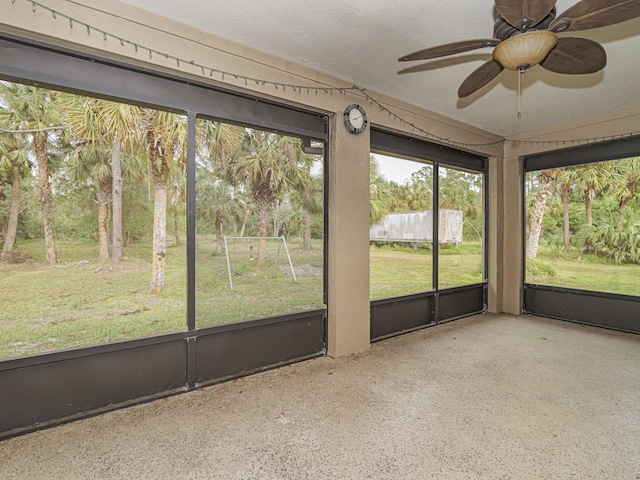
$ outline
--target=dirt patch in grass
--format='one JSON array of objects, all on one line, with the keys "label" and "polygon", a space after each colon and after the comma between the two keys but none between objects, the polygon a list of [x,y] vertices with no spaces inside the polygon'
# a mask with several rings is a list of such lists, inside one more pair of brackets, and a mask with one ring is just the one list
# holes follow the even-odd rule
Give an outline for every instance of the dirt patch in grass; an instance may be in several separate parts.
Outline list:
[{"label": "dirt patch in grass", "polygon": [[[321,277],[323,274],[323,266],[305,265],[297,265],[293,267],[293,269],[296,276],[317,277]],[[281,270],[285,273],[290,274],[291,270],[290,266],[280,266]]]},{"label": "dirt patch in grass", "polygon": [[14,250],[10,251],[5,258],[5,262],[9,264],[23,264],[32,263],[33,259],[30,255]]}]

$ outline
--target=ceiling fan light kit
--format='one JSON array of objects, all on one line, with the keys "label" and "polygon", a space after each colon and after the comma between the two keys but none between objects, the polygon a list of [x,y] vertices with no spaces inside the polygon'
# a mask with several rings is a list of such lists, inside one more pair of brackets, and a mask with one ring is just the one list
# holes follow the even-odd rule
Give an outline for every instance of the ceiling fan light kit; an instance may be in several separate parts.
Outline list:
[{"label": "ceiling fan light kit", "polygon": [[494,0],[499,14],[494,26],[494,38],[461,41],[424,49],[399,58],[399,62],[432,59],[487,47],[494,47],[492,58],[471,73],[463,82],[458,91],[458,97],[463,98],[474,93],[499,75],[505,68],[523,73],[529,68],[538,65],[551,72],[563,74],[583,74],[594,73],[606,67],[607,58],[603,47],[593,40],[577,37],[559,37],[557,33],[580,31],[617,24],[640,16],[640,0],[581,0],[556,17],[555,0]]},{"label": "ceiling fan light kit", "polygon": [[515,36],[503,41],[494,48],[493,54],[493,58],[501,64],[504,68],[515,71],[516,70],[521,72],[540,63],[558,43],[558,37],[555,33],[545,30],[538,30],[536,31],[531,31]]}]

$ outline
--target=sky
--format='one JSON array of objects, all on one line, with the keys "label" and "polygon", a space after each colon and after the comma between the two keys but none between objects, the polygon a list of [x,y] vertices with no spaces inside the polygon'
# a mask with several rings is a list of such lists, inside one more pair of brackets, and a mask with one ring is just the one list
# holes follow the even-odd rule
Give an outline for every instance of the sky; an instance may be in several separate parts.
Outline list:
[{"label": "sky", "polygon": [[383,174],[386,180],[390,181],[394,181],[399,184],[403,184],[410,179],[411,174],[419,170],[425,166],[425,164],[417,162],[378,154],[373,154],[379,167],[379,171]]}]

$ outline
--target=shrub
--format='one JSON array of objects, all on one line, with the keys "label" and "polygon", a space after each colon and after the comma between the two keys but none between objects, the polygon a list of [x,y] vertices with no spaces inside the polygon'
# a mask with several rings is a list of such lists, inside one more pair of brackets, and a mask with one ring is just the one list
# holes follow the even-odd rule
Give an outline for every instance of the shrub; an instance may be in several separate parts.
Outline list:
[{"label": "shrub", "polygon": [[578,233],[578,238],[582,245],[582,251],[613,259],[617,265],[625,263],[640,263],[640,214],[628,208],[608,215],[599,216],[592,226],[584,225]]},{"label": "shrub", "polygon": [[542,276],[546,276],[553,277],[556,275],[556,271],[554,267],[540,259],[535,258],[533,259],[527,259],[526,264],[526,269],[527,277],[531,276],[535,277]]}]

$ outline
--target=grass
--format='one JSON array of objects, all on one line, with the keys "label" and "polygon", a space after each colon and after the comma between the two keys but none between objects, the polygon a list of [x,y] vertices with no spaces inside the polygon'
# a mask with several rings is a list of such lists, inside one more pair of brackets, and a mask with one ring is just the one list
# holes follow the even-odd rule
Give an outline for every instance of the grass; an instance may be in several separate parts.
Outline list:
[{"label": "grass", "polygon": [[[386,246],[372,246],[370,252],[370,284],[371,300],[432,290],[432,255],[430,250],[413,249],[409,247],[399,246],[392,247]],[[439,288],[482,282],[482,247],[480,242],[466,242],[457,246],[450,244],[442,244],[439,248]]]},{"label": "grass", "polygon": [[[27,262],[19,264],[0,264],[0,358],[5,358],[186,330],[186,257],[184,245],[167,248],[166,290],[156,296],[149,293],[150,245],[135,245],[125,249],[125,262],[111,265],[100,265],[95,244],[79,242],[58,242],[61,264],[52,268],[44,265],[42,241],[32,240],[19,242],[18,249]],[[216,255],[213,241],[198,238],[196,257],[196,327],[203,327],[319,308],[323,307],[323,250],[318,242],[311,251],[305,251],[297,241],[288,243],[298,282],[293,282],[285,257],[280,257],[278,269],[271,262],[262,270],[250,262],[235,265],[232,274],[234,289],[230,289],[225,257]],[[527,282],[640,296],[640,265],[617,266],[600,257],[572,252],[567,256],[559,255],[558,250],[542,245],[536,262],[530,262]],[[370,250],[371,299],[376,299],[432,290],[432,262],[430,250],[398,246],[372,246]],[[444,245],[439,249],[440,287],[469,284],[482,281],[481,243],[466,242],[460,246]]]},{"label": "grass", "polygon": [[[634,264],[617,265],[611,260],[591,254],[586,254],[573,250],[566,255],[561,251],[551,246],[541,245],[536,260],[527,262],[526,282],[530,283],[620,294],[640,296],[640,265]],[[530,268],[531,264],[535,268]]]},{"label": "grass", "polygon": [[[136,245],[125,250],[125,262],[102,266],[96,258],[97,250],[94,243],[58,242],[60,264],[50,268],[43,263],[42,242],[33,240],[20,242],[17,249],[29,261],[19,264],[0,264],[0,358],[4,358],[186,330],[186,255],[184,246],[167,248],[166,290],[156,296],[149,293],[150,264],[151,252],[149,245]],[[323,306],[322,248],[318,245],[309,253],[296,244],[289,245],[293,262],[297,270],[297,283],[284,268],[274,268],[272,263],[264,269],[254,269],[234,278],[234,289],[230,290],[226,268],[219,269],[221,257],[214,255],[210,246],[201,241],[198,248],[196,265],[196,326],[202,327],[318,308]],[[282,256],[278,265],[285,265],[286,257]]]},{"label": "grass", "polygon": [[324,259],[321,241],[314,244],[311,251],[305,251],[299,242],[288,242],[288,247],[296,277],[295,283],[284,251],[279,252],[277,267],[274,262],[275,254],[268,256],[266,264],[261,268],[257,266],[257,259],[241,258],[232,259],[231,275],[234,289],[230,289],[229,274],[227,269],[226,256],[216,254],[214,244],[206,239],[199,239],[196,255],[196,324],[198,328],[220,324],[314,309],[323,308],[323,265]]},{"label": "grass", "polygon": [[144,259],[150,258],[150,248],[139,246],[126,249],[124,262],[114,265],[102,265],[96,260],[95,244],[59,242],[60,264],[52,268],[40,263],[41,243],[36,241],[20,242],[19,249],[22,254],[30,256],[33,260],[23,264],[0,264],[0,358],[30,354],[54,349],[75,347],[157,334],[163,332],[184,330],[186,323],[186,274],[184,246],[168,249],[168,262],[175,266],[167,271],[167,289],[161,295],[150,295],[148,287],[150,266]]}]

